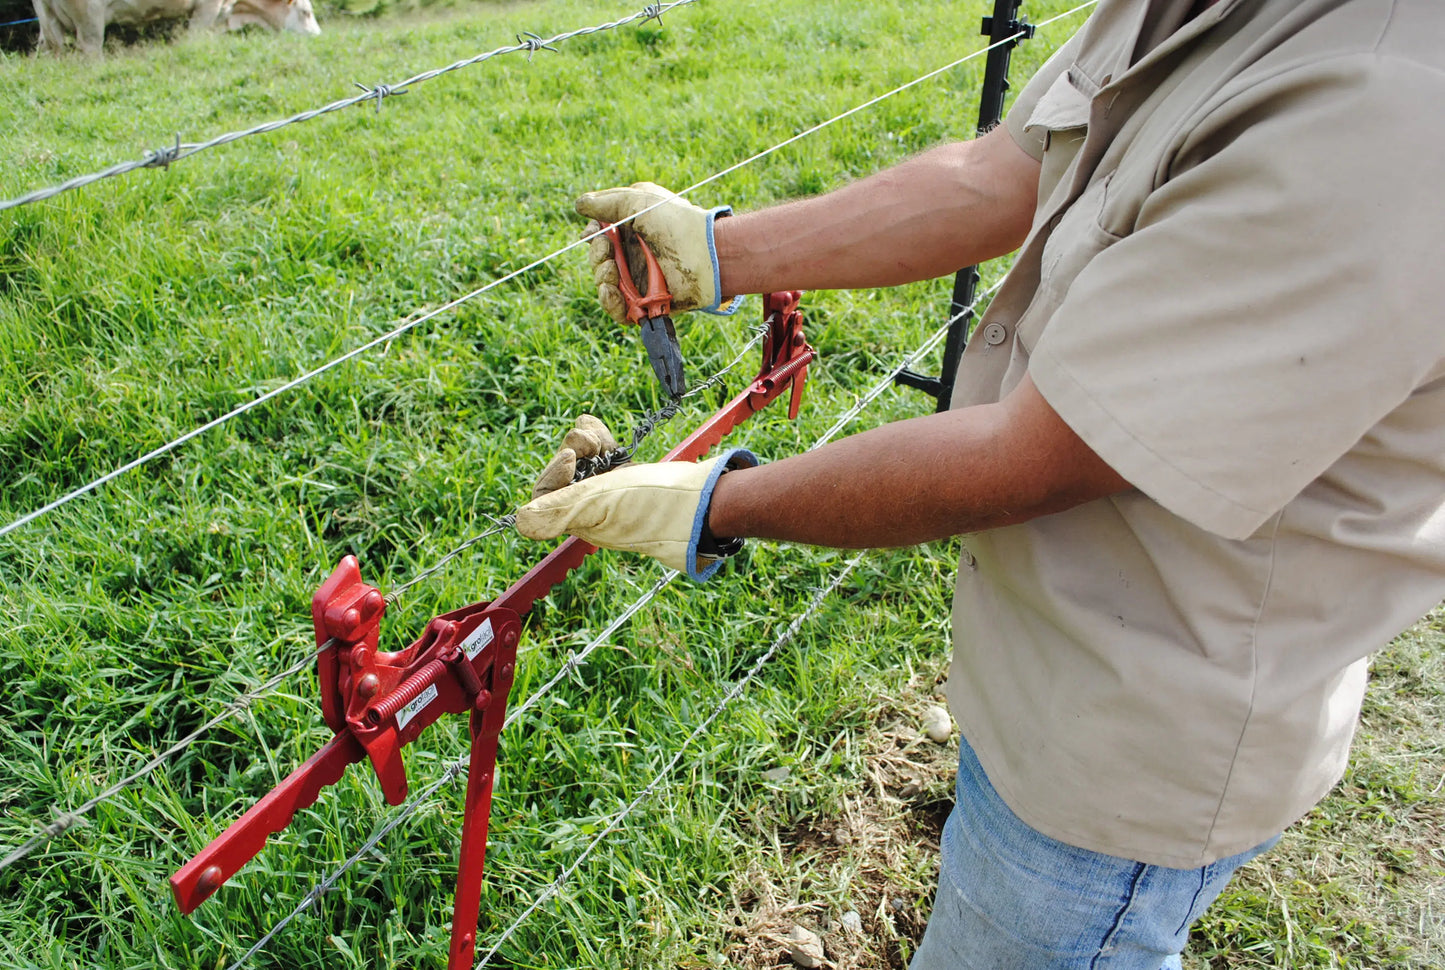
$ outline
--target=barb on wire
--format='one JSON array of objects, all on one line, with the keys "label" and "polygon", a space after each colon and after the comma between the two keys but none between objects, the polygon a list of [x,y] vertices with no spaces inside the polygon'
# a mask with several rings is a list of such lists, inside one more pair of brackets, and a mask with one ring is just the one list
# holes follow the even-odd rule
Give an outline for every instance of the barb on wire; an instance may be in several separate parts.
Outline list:
[{"label": "barb on wire", "polygon": [[[227,969],[238,970],[298,916],[310,907],[383,838],[414,813],[438,791],[465,773],[468,757],[452,763],[414,799],[397,811],[367,843],[307,894],[295,908],[269,930],[239,959]],[[560,683],[583,666],[587,658],[680,574],[674,570],[667,570],[652,587],[635,600],[579,652],[572,654],[552,677],[522,703],[511,710],[504,722],[504,729],[509,727]],[[893,370],[811,446],[810,451],[819,448],[882,392],[892,386],[892,374],[912,365],[914,361],[938,345],[947,331],[947,322],[918,348],[904,357]],[[486,957],[476,963],[486,967],[490,957],[545,900],[539,897],[503,934]],[[847,564],[844,571],[815,602],[836,588],[866,553],[860,553]],[[583,860],[579,858],[544,893],[554,894]],[[781,644],[776,644],[734,690],[740,693],[746,683]],[[957,317],[973,311],[983,299],[998,288],[996,284],[977,296]],[[800,627],[803,619],[794,619],[795,626]],[[610,832],[610,828],[595,838],[600,839]],[[797,632],[791,625],[787,637]],[[727,369],[736,365],[736,359]]]},{"label": "barb on wire", "polygon": [[695,3],[699,0],[672,0],[664,4],[653,4],[634,14],[606,23],[564,32],[545,39],[532,32],[517,35],[517,45],[500,47],[438,69],[426,71],[390,85],[380,84],[374,87],[357,84],[365,93],[335,101],[320,107],[237,131],[229,132],[200,143],[181,145],[178,136],[176,147],[150,151],[140,160],[121,163],[10,199],[0,201],[0,211],[39,201],[103,180],[144,168],[163,167],[171,162],[247,137],[271,132],[290,125],[304,122],[369,101],[375,101],[379,111],[382,98],[404,92],[408,87],[505,54],[526,52],[529,60],[537,50],[557,51],[553,45],[581,36],[619,28],[631,23],[660,18],[660,11]]},{"label": "barb on wire", "polygon": [[358,102],[371,99],[375,99],[375,110],[379,115],[382,100],[387,97],[403,95],[409,93],[409,89],[402,87],[394,87],[381,83],[371,86],[366,85],[359,82],[353,82],[355,86],[367,93],[358,99]]},{"label": "barb on wire", "polygon": [[192,745],[216,726],[249,708],[251,704],[274,691],[282,682],[305,667],[314,664],[320,652],[330,646],[329,642],[256,687],[239,694],[224,706],[221,711],[130,774],[72,810],[64,811],[53,809],[55,820],[0,859],[0,872],[24,859],[45,843],[77,824],[97,806],[110,800],[153,772],[168,760]]},{"label": "barb on wire", "polygon": [[542,51],[558,52],[556,48],[552,46],[535,33],[528,31],[516,36],[517,42],[528,54],[527,60],[530,63],[535,52]]},{"label": "barb on wire", "polygon": [[[604,230],[598,229],[527,264],[431,310],[416,315],[383,334],[248,401],[176,438],[0,527],[2,537],[79,498],[230,420],[234,419],[376,347],[387,344],[425,322],[468,302],[601,236]],[[685,196],[826,127],[977,57],[1020,36],[1020,32],[958,59],[794,135],[680,191],[676,195]],[[1096,4],[1099,0],[1087,0],[1078,6],[1036,25],[1040,29]],[[666,203],[668,199],[662,199],[620,220],[616,224],[626,224]],[[468,62],[458,63],[435,73],[444,73]],[[675,0],[667,8],[696,0]],[[594,32],[614,25],[590,29]],[[404,83],[426,78],[419,76]]]},{"label": "barb on wire", "polygon": [[168,168],[171,163],[179,158],[183,147],[179,133],[176,133],[174,146],[148,151],[141,167],[154,168]]},{"label": "barb on wire", "polygon": [[806,621],[816,613],[828,596],[836,590],[856,567],[866,553],[860,553],[849,560],[828,585],[817,590],[810,604],[796,616],[784,631],[757,659],[749,670],[724,696],[703,721],[696,726],[667,763],[629,803],[609,820],[607,824],[562,871],[500,935],[485,955],[477,961],[477,966],[488,967],[500,949],[522,924],[559,891],[566,882],[611,834],[618,829],[626,818],[656,792],[694,742],[707,731],[728,706],[744,692],[751,682],[776,653],[794,639]]},{"label": "barb on wire", "polygon": [[651,20],[656,20],[659,26],[663,26],[662,14],[663,8],[661,4],[655,3],[647,5],[643,11],[643,16],[640,22],[644,23]]}]

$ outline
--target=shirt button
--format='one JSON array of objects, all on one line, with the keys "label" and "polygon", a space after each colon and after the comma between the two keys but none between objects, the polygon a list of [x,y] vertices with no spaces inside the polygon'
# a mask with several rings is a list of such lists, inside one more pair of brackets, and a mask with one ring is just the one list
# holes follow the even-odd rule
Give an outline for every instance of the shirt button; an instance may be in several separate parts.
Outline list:
[{"label": "shirt button", "polygon": [[983,328],[982,335],[986,344],[990,346],[997,346],[1003,343],[1007,339],[1008,331],[1006,327],[999,323],[995,322],[989,324]]}]

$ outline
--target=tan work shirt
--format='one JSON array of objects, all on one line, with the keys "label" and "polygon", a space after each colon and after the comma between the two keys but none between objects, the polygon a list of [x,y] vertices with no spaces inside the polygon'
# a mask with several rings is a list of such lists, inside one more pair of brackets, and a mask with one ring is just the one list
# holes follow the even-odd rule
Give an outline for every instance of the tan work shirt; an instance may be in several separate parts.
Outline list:
[{"label": "tan work shirt", "polygon": [[1259,844],[1304,814],[1342,775],[1362,698],[1367,656],[1445,597],[1445,202],[1445,6],[1437,0],[1224,0],[1191,19],[1192,0],[1103,0],[1087,24],[1024,89],[1006,122],[1015,139],[1044,165],[1031,236],[960,361],[956,407],[996,400],[1028,373],[1065,422],[1137,489],[1017,526],[966,537],[955,601],[950,706],[998,791],[1024,821],[1066,843],[1154,864],[1194,868]]}]

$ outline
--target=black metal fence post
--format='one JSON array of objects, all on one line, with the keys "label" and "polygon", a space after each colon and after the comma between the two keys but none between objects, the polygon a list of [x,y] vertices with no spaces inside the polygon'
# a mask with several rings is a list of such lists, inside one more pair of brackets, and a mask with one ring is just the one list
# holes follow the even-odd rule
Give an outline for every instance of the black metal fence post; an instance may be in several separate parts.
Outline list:
[{"label": "black metal fence post", "polygon": [[[1005,95],[1010,86],[1008,76],[1013,47],[1034,35],[1034,25],[1020,20],[1018,14],[1023,0],[995,0],[992,16],[983,17],[981,33],[990,39],[991,47],[987,55],[978,119],[978,134],[983,135],[1001,122]],[[958,362],[966,344],[973,313],[969,308],[974,301],[980,277],[977,265],[963,268],[956,273],[949,315],[952,321],[946,338],[940,377],[931,378],[906,369],[895,377],[895,383],[917,388],[937,399],[937,412],[949,409]]]}]

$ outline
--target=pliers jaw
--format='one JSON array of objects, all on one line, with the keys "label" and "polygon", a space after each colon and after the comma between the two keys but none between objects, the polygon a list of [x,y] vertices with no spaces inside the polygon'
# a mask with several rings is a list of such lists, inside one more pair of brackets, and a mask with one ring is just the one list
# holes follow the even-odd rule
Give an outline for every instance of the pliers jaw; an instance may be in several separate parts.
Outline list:
[{"label": "pliers jaw", "polygon": [[641,327],[643,342],[655,375],[672,400],[680,400],[686,388],[681,351],[671,317],[672,298],[659,264],[651,250],[640,235],[636,237],[646,261],[647,273],[647,291],[645,295],[639,293],[633,281],[625,250],[617,225],[599,224],[612,245],[619,272],[618,286],[627,308],[627,319]]},{"label": "pliers jaw", "polygon": [[671,317],[665,314],[646,318],[641,323],[641,335],[654,373],[662,386],[674,401],[681,399],[686,389],[683,362],[679,343]]}]

